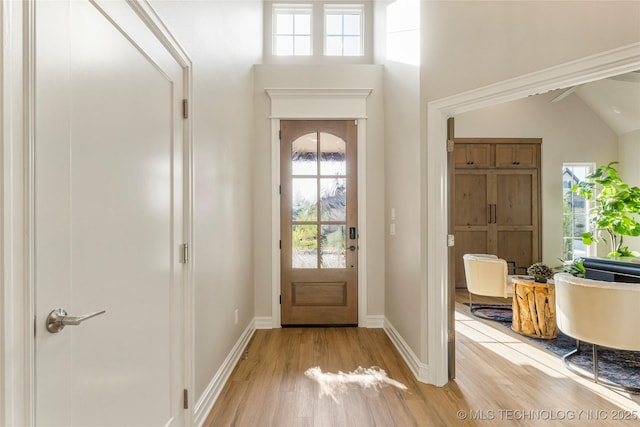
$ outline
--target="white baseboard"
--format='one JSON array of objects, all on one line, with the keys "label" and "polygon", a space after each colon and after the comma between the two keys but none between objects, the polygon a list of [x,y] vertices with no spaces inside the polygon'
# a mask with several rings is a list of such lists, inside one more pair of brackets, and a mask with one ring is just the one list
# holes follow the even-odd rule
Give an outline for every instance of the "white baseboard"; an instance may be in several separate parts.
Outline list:
[{"label": "white baseboard", "polygon": [[418,381],[428,383],[428,365],[421,362],[419,358],[415,354],[402,337],[389,321],[387,318],[384,318],[384,329],[396,348],[399,352]]},{"label": "white baseboard", "polygon": [[384,328],[384,324],[385,318],[383,315],[370,315],[366,317],[367,324],[365,325],[360,325],[367,328]]},{"label": "white baseboard", "polygon": [[242,355],[256,329],[255,320],[253,320],[241,335],[229,354],[195,405],[194,412],[194,425],[200,427],[203,425],[234,368]]},{"label": "white baseboard", "polygon": [[[360,325],[360,327],[371,328],[384,328],[384,315],[371,315],[366,317],[366,325]],[[272,329],[278,327],[273,325],[273,319],[269,315],[264,317],[255,317],[254,321],[255,323],[255,329]]]},{"label": "white baseboard", "polygon": [[273,322],[273,318],[270,316],[267,316],[263,317],[255,317],[254,320],[255,325],[255,329],[273,329],[274,327]]}]

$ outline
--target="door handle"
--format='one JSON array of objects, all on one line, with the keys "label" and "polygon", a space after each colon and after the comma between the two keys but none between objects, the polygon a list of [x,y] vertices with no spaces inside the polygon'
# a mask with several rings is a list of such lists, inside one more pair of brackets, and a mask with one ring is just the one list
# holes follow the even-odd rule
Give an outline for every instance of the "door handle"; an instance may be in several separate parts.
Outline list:
[{"label": "door handle", "polygon": [[107,311],[105,310],[98,311],[76,317],[68,316],[66,311],[60,307],[59,309],[55,309],[50,312],[46,320],[46,324],[47,330],[51,333],[57,333],[63,329],[68,325],[80,325],[84,321],[105,313]]},{"label": "door handle", "polygon": [[355,251],[356,250],[356,246],[354,245],[352,245],[347,248],[351,251]]}]

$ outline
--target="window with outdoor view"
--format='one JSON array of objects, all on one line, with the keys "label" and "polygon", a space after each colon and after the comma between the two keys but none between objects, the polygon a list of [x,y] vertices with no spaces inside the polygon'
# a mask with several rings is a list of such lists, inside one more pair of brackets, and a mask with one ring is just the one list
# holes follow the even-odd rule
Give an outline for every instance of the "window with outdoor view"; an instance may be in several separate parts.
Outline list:
[{"label": "window with outdoor view", "polygon": [[563,207],[563,259],[570,261],[574,259],[590,255],[591,247],[582,242],[581,234],[587,232],[589,227],[589,204],[588,200],[572,191],[575,185],[579,184],[588,175],[594,171],[595,165],[591,163],[564,163],[562,175]]}]

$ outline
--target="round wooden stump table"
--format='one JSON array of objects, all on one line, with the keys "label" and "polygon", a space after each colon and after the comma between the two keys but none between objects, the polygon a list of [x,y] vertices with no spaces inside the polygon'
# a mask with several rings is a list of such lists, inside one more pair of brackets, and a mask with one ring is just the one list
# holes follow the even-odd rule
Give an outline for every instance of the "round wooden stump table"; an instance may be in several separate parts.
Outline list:
[{"label": "round wooden stump table", "polygon": [[513,276],[512,281],[514,289],[513,300],[513,312],[512,329],[521,334],[532,337],[544,339],[551,339],[556,338],[559,332],[556,321],[555,292],[555,285],[552,283],[543,283],[535,282],[533,278]]}]

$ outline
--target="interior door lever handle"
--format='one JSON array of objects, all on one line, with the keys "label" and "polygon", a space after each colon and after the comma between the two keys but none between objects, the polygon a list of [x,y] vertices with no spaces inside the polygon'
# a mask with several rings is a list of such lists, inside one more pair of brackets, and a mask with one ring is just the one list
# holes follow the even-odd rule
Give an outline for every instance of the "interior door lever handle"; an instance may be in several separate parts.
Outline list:
[{"label": "interior door lever handle", "polygon": [[105,310],[98,311],[75,317],[66,315],[68,314],[64,309],[61,308],[55,309],[50,312],[46,320],[46,326],[48,331],[52,333],[57,333],[63,329],[66,325],[80,325],[84,321],[105,313],[107,311]]}]

